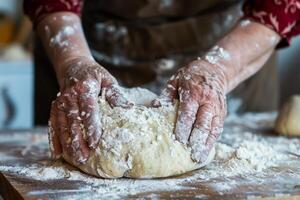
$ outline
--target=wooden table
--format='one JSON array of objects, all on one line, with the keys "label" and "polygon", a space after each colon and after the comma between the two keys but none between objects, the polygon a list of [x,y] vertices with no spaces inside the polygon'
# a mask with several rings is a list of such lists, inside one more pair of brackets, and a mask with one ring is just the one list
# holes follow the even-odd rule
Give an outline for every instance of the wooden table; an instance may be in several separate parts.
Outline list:
[{"label": "wooden table", "polygon": [[[200,180],[184,184],[189,187],[183,189],[175,190],[170,185],[170,189],[164,189],[156,191],[151,191],[147,190],[144,192],[134,193],[129,190],[121,195],[105,194],[96,192],[106,185],[94,184],[81,180],[58,179],[56,180],[36,180],[29,177],[12,172],[0,172],[0,194],[6,199],[82,199],[112,199],[116,198],[127,199],[133,198],[148,199],[244,199],[263,198],[274,199],[300,199],[300,176],[295,176],[300,174],[300,158],[295,158],[295,162],[299,162],[299,167],[291,169],[286,168],[279,171],[272,176],[265,177],[258,183],[244,177],[230,177],[223,179],[217,178],[209,180]],[[32,130],[16,131],[4,131],[0,132],[0,165],[23,166],[32,165],[38,162],[42,163],[49,160],[48,153],[46,131],[43,127]],[[249,125],[238,122],[231,121],[226,123],[225,132],[233,130],[236,127],[241,127],[247,131],[257,132],[257,134],[266,134],[262,137],[275,137],[269,127],[274,116],[260,121],[256,119],[251,123],[263,123],[259,128],[254,128]],[[226,184],[235,182],[235,187],[220,190],[215,187],[211,187],[211,183]],[[202,172],[198,170],[179,177],[171,178],[175,180],[179,178],[192,176],[193,174]],[[28,149],[28,142],[37,140],[44,140],[37,145],[30,145],[30,149]],[[145,184],[148,181],[153,185],[153,180],[143,180]],[[139,180],[131,180],[135,184],[139,184]],[[156,180],[157,182],[166,180],[167,179]],[[70,166],[67,167],[71,169],[76,170]],[[97,179],[91,177],[89,179]],[[124,184],[128,184],[128,180]],[[119,191],[114,188],[114,191]]]}]

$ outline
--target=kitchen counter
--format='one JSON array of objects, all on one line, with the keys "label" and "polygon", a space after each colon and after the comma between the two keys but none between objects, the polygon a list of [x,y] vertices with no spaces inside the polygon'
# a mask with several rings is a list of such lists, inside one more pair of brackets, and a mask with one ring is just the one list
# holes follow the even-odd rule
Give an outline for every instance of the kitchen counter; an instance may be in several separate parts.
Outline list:
[{"label": "kitchen counter", "polygon": [[101,179],[86,175],[62,161],[53,162],[49,159],[49,155],[46,128],[40,128],[18,131],[0,131],[0,194],[6,199],[120,199],[138,198],[143,199],[227,199],[279,198],[292,199],[300,198],[300,138],[287,138],[277,136],[272,129],[275,113],[264,113],[262,114],[249,114],[241,116],[232,116],[227,118],[223,134],[219,141],[223,145],[232,146],[233,151],[246,141],[248,145],[255,141],[277,151],[283,155],[282,160],[278,160],[271,165],[261,169],[250,169],[244,172],[236,172],[228,168],[212,169],[209,164],[206,168],[193,171],[181,176],[163,179],[135,180],[126,178],[113,180]]}]

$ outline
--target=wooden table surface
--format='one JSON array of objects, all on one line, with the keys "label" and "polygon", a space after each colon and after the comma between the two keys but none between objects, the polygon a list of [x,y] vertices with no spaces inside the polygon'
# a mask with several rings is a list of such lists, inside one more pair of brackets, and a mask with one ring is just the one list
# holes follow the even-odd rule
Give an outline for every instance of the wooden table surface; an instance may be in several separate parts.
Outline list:
[{"label": "wooden table surface", "polygon": [[[300,158],[294,158],[299,163],[299,167],[291,169],[288,168],[279,170],[272,176],[264,177],[264,181],[256,182],[246,178],[237,176],[223,179],[218,178],[207,180],[199,180],[192,183],[185,183],[189,186],[184,189],[175,191],[171,188],[157,191],[150,191],[135,193],[129,191],[121,196],[111,194],[111,198],[106,194],[97,193],[98,190],[106,186],[97,185],[97,188],[93,185],[86,189],[82,190],[82,187],[91,184],[84,181],[64,179],[50,180],[36,180],[18,173],[0,171],[0,194],[6,199],[82,199],[113,199],[115,198],[128,199],[134,198],[147,199],[239,199],[268,198],[269,199],[277,198],[284,199],[300,199],[300,176],[295,176],[300,174]],[[36,146],[32,146],[28,152],[27,149],[30,138],[40,138],[47,139],[45,129],[41,128],[37,129],[20,131],[4,131],[0,132],[0,166],[25,166],[32,165],[38,162],[43,163],[49,161],[47,145],[47,140]],[[270,127],[263,125],[258,129],[233,121],[226,123],[225,132],[229,131],[238,126],[248,131],[256,132],[259,134],[265,134],[265,137],[277,137],[271,134]],[[220,184],[233,182],[238,183],[236,186],[227,190],[219,190],[215,187],[211,187],[212,182]],[[196,170],[180,177],[189,177],[196,173],[201,173],[201,170]],[[24,141],[19,139],[20,135],[25,137]],[[133,183],[138,184],[139,180],[135,180]],[[154,180],[143,180],[151,182],[152,185]],[[165,181],[166,179],[155,180],[158,181]],[[257,119],[254,123],[260,123]],[[71,169],[76,170],[69,166],[67,166]],[[271,117],[269,121],[274,120]],[[176,179],[179,177],[175,177],[171,179]]]}]

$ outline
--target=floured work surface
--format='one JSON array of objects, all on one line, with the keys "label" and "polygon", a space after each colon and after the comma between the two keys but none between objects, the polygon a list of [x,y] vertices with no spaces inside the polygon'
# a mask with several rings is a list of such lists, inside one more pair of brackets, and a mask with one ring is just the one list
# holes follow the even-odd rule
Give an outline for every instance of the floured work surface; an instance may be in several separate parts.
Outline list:
[{"label": "floured work surface", "polygon": [[175,198],[182,199],[203,198],[226,199],[269,197],[294,197],[300,194],[300,156],[300,138],[286,138],[273,135],[271,129],[275,114],[248,114],[241,117],[232,116],[227,118],[224,132],[216,147],[216,156],[214,161],[205,168],[177,177],[164,179],[148,180],[119,179],[113,180],[95,178],[84,174],[80,172],[66,163],[49,161],[47,136],[45,129],[36,129],[31,131],[9,132],[0,132],[0,193],[5,197],[31,199],[102,199],[151,198],[162,199]]}]

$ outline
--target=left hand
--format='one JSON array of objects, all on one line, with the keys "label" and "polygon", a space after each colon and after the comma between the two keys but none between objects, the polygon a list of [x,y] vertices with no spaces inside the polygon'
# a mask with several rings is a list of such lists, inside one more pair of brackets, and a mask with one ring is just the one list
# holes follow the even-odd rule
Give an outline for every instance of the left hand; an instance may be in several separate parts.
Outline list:
[{"label": "left hand", "polygon": [[192,159],[200,163],[205,162],[213,145],[223,130],[223,125],[226,114],[226,99],[225,95],[226,91],[226,78],[220,67],[211,64],[204,60],[197,60],[180,69],[175,75],[171,77],[162,93],[157,99],[153,101],[153,106],[159,106],[166,102],[173,102],[174,99],[178,99],[178,113],[175,130],[176,139],[182,143],[189,146],[192,151]]},{"label": "left hand", "polygon": [[50,149],[53,157],[58,158],[64,153],[74,161],[79,164],[84,164],[89,158],[91,151],[96,149],[100,141],[102,130],[98,101],[99,95],[105,94],[105,100],[113,107],[119,106],[124,108],[128,108],[132,106],[132,103],[126,100],[119,88],[117,81],[108,71],[93,59],[84,57],[78,57],[61,64],[63,72],[58,78],[61,87],[60,92],[55,101],[53,101],[50,115],[49,128],[49,133]]}]

